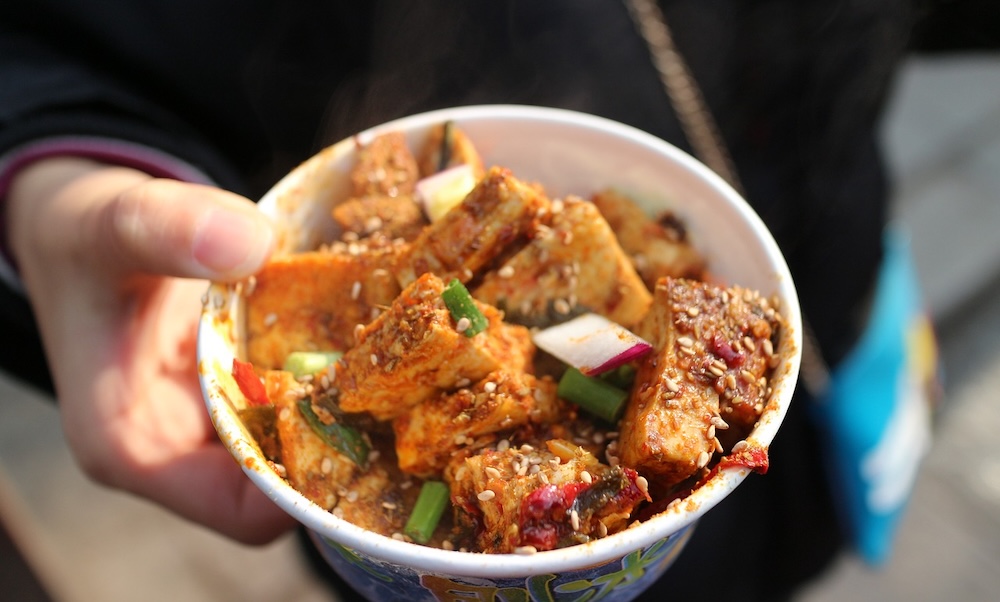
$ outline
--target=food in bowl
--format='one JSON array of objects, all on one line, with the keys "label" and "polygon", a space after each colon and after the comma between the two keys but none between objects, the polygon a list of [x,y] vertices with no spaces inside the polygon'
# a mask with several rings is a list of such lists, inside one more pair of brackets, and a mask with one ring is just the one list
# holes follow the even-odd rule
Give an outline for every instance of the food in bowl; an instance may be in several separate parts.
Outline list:
[{"label": "food in bowl", "polygon": [[570,195],[550,199],[542,183],[524,182],[504,167],[485,168],[471,140],[448,122],[434,127],[423,146],[413,153],[400,133],[385,133],[359,149],[349,194],[334,203],[332,236],[314,250],[278,256],[243,287],[246,309],[246,355],[232,364],[242,397],[235,404],[271,465],[309,500],[340,517],[376,533],[441,548],[496,553],[544,551],[604,538],[678,503],[722,466],[735,464],[766,471],[766,450],[745,441],[772,396],[768,380],[779,359],[774,350],[785,326],[777,302],[750,290],[713,281],[707,262],[687,238],[682,220],[669,212],[650,218],[625,194],[607,189],[586,200]]}]

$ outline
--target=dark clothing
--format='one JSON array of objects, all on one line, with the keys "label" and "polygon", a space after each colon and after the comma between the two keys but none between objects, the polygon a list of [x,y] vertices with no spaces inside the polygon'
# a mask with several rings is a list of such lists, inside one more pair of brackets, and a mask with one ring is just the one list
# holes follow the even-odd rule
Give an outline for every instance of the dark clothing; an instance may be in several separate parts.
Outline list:
[{"label": "dark clothing", "polygon": [[[687,145],[643,43],[621,1],[401,2],[310,2],[179,0],[169,2],[42,0],[3,3],[0,15],[0,155],[40,137],[74,134],[118,138],[158,148],[201,168],[221,186],[256,199],[283,174],[322,147],[366,127],[407,114],[458,104],[509,103],[557,106],[592,113],[633,125],[687,149]],[[701,85],[730,148],[749,200],[771,229],[788,259],[803,305],[827,359],[835,363],[851,345],[880,254],[880,238],[886,215],[886,187],[876,141],[876,118],[906,43],[913,14],[906,0],[798,1],[677,0],[662,3],[679,47]],[[818,466],[814,436],[801,395],[772,448],[772,473],[752,478],[701,523],[691,544],[657,590],[681,597],[709,592],[714,599],[775,599],[821,568],[839,546],[839,536]],[[48,383],[28,308],[6,289],[0,302],[5,340],[0,358],[7,369],[45,387]]]}]

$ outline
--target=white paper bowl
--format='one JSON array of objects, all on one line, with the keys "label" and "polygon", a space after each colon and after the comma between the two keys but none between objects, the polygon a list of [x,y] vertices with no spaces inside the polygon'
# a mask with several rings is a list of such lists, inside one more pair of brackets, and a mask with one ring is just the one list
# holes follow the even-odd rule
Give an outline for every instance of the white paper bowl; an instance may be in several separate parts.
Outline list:
[{"label": "white paper bowl", "polygon": [[[473,106],[430,112],[386,123],[323,150],[285,177],[260,202],[260,209],[274,218],[280,228],[279,248],[288,253],[312,248],[327,235],[331,200],[344,197],[356,147],[385,131],[403,131],[415,149],[431,126],[451,119],[470,137],[487,164],[508,167],[518,179],[542,182],[551,198],[571,193],[584,197],[611,186],[633,195],[652,211],[669,207],[685,222],[692,242],[707,259],[712,273],[727,283],[753,288],[778,297],[786,324],[777,352],[783,359],[771,380],[774,393],[748,443],[766,449],[777,432],[792,397],[800,361],[801,319],[794,284],[779,249],[758,216],[731,187],[695,159],[661,140],[630,127],[596,117],[563,110],[518,106]],[[608,600],[628,600],[638,595],[666,570],[686,542],[697,519],[727,496],[749,474],[749,468],[733,466],[719,471],[681,503],[626,531],[582,545],[524,556],[463,553],[430,548],[377,535],[342,520],[308,501],[271,470],[228,399],[235,387],[230,374],[233,356],[242,356],[242,309],[237,286],[213,284],[208,292],[198,335],[199,370],[206,402],[221,439],[257,486],[310,530],[324,555],[345,579],[370,599],[436,600],[445,590],[455,595],[479,595],[487,588],[515,588],[532,600],[537,593],[602,588]]]}]

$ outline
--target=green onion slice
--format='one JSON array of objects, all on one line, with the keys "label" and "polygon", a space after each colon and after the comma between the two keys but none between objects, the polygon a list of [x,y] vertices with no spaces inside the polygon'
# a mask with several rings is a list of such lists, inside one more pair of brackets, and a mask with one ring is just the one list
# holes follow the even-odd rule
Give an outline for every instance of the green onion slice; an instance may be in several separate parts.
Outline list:
[{"label": "green onion slice", "polygon": [[312,402],[308,397],[297,402],[299,410],[313,431],[327,444],[350,459],[361,468],[366,464],[370,449],[368,444],[360,432],[353,427],[336,422],[329,424],[323,422],[312,409]]},{"label": "green onion slice", "polygon": [[576,404],[585,410],[610,423],[616,423],[624,410],[629,393],[599,378],[586,376],[576,368],[569,367],[563,375],[558,385],[557,392],[559,397]]},{"label": "green onion slice", "polygon": [[290,372],[298,379],[308,375],[312,375],[325,369],[332,364],[338,361],[344,355],[340,352],[330,351],[296,351],[288,354],[283,365],[283,370]]},{"label": "green onion slice", "polygon": [[475,304],[473,299],[466,287],[457,279],[453,278],[445,287],[442,293],[442,299],[455,321],[465,327],[464,319],[469,323],[462,331],[466,336],[471,337],[485,330],[488,325],[488,320]]},{"label": "green onion slice", "polygon": [[424,481],[412,512],[404,528],[404,533],[417,542],[423,544],[429,541],[435,530],[445,509],[450,502],[450,489],[445,483],[438,481]]}]

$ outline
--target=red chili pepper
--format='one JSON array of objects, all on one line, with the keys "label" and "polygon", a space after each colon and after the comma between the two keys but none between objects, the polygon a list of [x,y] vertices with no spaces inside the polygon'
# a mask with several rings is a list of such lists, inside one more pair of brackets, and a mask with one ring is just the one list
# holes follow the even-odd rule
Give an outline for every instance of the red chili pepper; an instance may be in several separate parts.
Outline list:
[{"label": "red chili pepper", "polygon": [[250,363],[234,358],[232,370],[232,374],[239,388],[251,405],[268,405],[270,402],[263,384]]}]

